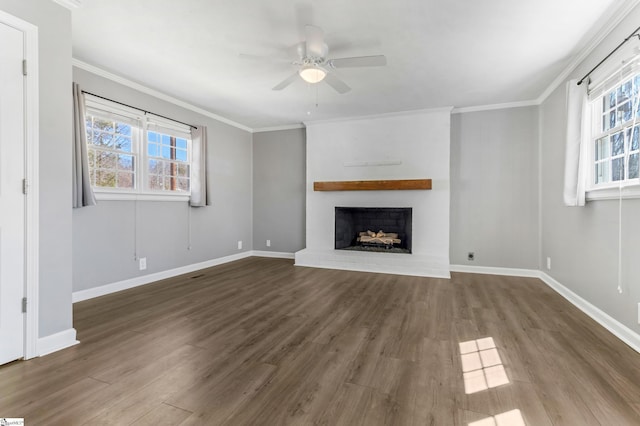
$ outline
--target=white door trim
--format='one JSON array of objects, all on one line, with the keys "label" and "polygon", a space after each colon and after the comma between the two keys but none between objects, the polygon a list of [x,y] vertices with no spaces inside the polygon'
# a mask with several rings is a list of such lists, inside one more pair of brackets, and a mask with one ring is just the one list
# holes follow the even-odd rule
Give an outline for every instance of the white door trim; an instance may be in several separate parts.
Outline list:
[{"label": "white door trim", "polygon": [[24,36],[24,57],[27,62],[27,75],[25,79],[24,93],[25,109],[24,113],[25,123],[25,177],[28,183],[25,208],[25,289],[24,293],[27,300],[27,311],[25,318],[24,358],[29,359],[39,355],[37,346],[38,342],[39,306],[38,300],[39,290],[39,97],[38,74],[38,27],[0,10],[0,22],[23,32]]}]

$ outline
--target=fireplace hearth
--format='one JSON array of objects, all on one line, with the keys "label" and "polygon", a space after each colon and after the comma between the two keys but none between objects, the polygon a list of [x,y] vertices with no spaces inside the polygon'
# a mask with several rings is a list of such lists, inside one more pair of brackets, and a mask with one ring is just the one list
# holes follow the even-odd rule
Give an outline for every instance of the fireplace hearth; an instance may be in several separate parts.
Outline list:
[{"label": "fireplace hearth", "polygon": [[411,250],[412,237],[411,233],[412,225],[412,209],[397,207],[388,208],[378,207],[335,207],[335,249],[342,250],[399,253],[410,254]]}]

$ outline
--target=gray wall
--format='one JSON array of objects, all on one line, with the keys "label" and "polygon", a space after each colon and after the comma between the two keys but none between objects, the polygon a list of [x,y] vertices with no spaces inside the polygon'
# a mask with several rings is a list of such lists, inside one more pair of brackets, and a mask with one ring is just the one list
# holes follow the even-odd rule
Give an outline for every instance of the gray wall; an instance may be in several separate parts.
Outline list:
[{"label": "gray wall", "polygon": [[[623,294],[618,294],[618,201],[591,201],[584,207],[564,207],[562,197],[565,150],[564,134],[566,125],[565,84],[563,84],[540,106],[541,136],[541,194],[542,214],[541,259],[545,261],[547,257],[551,257],[553,269],[544,271],[577,294],[636,332],[640,332],[640,327],[637,322],[638,309],[637,305],[640,300],[640,289],[638,285],[640,274],[640,246],[638,242],[640,235],[640,200],[628,199],[623,201],[623,240],[622,272]],[[632,31],[640,20],[640,9],[636,8],[573,74],[571,78],[580,78]]]},{"label": "gray wall", "polygon": [[[289,130],[255,133],[253,137],[253,189],[254,193],[253,202],[254,232],[253,246],[255,250],[292,253],[305,248],[305,213],[306,157],[306,145],[305,128]],[[271,240],[271,247],[266,246],[266,239]]]},{"label": "gray wall", "polygon": [[[73,78],[84,90],[188,123],[208,126],[208,184],[211,189],[212,206],[191,209],[186,202],[116,201],[99,201],[97,206],[73,210],[73,291],[83,290],[148,274],[210,260],[252,249],[252,135],[248,132],[166,102],[80,69],[73,68]],[[136,234],[138,257],[147,257],[147,270],[141,272],[134,257]],[[188,224],[191,215],[191,250],[188,250],[189,235]],[[237,240],[243,240],[243,250],[237,250]]]},{"label": "gray wall", "polygon": [[40,204],[39,287],[39,336],[44,337],[72,328],[71,279],[71,192],[71,136],[72,132],[71,95],[71,17],[69,11],[49,0],[0,0],[0,9],[38,27],[39,59],[39,152],[40,160],[39,175]]},{"label": "gray wall", "polygon": [[[452,264],[514,268],[538,269],[539,226],[538,199],[538,107],[522,107],[479,112],[453,114],[451,122],[451,188],[450,259]],[[467,261],[467,252],[475,252],[475,261]]]}]

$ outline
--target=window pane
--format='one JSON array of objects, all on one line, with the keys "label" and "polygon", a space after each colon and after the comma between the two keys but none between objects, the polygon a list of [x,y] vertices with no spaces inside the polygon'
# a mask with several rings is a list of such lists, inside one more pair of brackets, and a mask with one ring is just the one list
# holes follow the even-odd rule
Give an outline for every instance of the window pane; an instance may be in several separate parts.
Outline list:
[{"label": "window pane", "polygon": [[180,160],[181,161],[187,161],[187,151],[185,150],[177,149],[176,152],[176,159]]},{"label": "window pane", "polygon": [[154,143],[150,143],[148,146],[148,155],[150,156],[154,156],[154,157],[158,156],[158,145]]},{"label": "window pane", "polygon": [[179,148],[186,149],[187,147],[187,140],[182,138],[177,138],[176,141],[176,146]]},{"label": "window pane", "polygon": [[612,141],[611,150],[612,156],[620,155],[624,153],[624,143],[623,132],[619,132],[612,135]]},{"label": "window pane", "polygon": [[639,174],[639,155],[640,154],[636,153],[635,154],[631,154],[629,158],[629,174],[628,178],[631,179],[635,179],[640,177]]},{"label": "window pane", "polygon": [[149,169],[148,169],[150,174],[161,174],[162,172],[162,166],[161,161],[153,160],[149,160]]},{"label": "window pane", "polygon": [[634,128],[632,141],[631,142],[631,146],[630,150],[632,151],[640,149],[639,148],[639,144],[640,126],[635,126]]},{"label": "window pane", "polygon": [[129,136],[131,136],[131,126],[127,124],[121,123],[117,123],[116,128],[116,132],[122,135]]},{"label": "window pane", "polygon": [[114,171],[108,170],[102,170],[98,169],[96,172],[96,185],[100,187],[116,187],[116,176]]},{"label": "window pane", "polygon": [[189,189],[189,180],[185,178],[178,178],[177,181],[177,189],[181,191],[188,191]]},{"label": "window pane", "polygon": [[615,107],[616,104],[615,91],[612,91],[605,97],[609,99],[609,108],[611,108]]},{"label": "window pane", "polygon": [[609,162],[603,162],[601,163],[597,163],[595,167],[595,182],[596,184],[609,182]]},{"label": "window pane", "polygon": [[159,177],[155,175],[151,175],[149,178],[149,189],[154,190],[158,190],[162,189],[160,184],[162,181],[162,177]]},{"label": "window pane", "polygon": [[609,128],[612,128],[616,126],[616,113],[615,111],[611,111],[609,114]]},{"label": "window pane", "polygon": [[117,174],[117,186],[120,188],[124,188],[133,189],[134,187],[134,177],[133,173],[119,171]]},{"label": "window pane", "polygon": [[619,104],[631,98],[632,85],[632,81],[630,80],[620,86],[617,91],[617,100],[618,104]]},{"label": "window pane", "polygon": [[595,160],[601,160],[609,157],[610,148],[609,147],[609,137],[603,137],[603,138],[596,140],[595,149]]},{"label": "window pane", "polygon": [[133,172],[134,168],[134,160],[132,155],[119,155],[118,162],[118,168],[121,170],[127,170]]},{"label": "window pane", "polygon": [[632,112],[631,111],[631,106],[630,102],[625,102],[625,103],[618,107],[618,124],[621,124],[631,119]]},{"label": "window pane", "polygon": [[159,142],[159,136],[157,133],[150,131],[147,132],[148,140],[150,142]]},{"label": "window pane", "polygon": [[164,146],[163,144],[162,149],[162,158],[170,159],[171,158],[170,151],[170,147],[168,146]]},{"label": "window pane", "polygon": [[619,181],[624,179],[624,158],[617,158],[612,161],[612,181]]},{"label": "window pane", "polygon": [[161,140],[163,145],[170,145],[170,136],[166,135],[162,134],[164,135],[161,135]]},{"label": "window pane", "polygon": [[93,124],[94,129],[103,131],[104,132],[112,133],[115,132],[115,127],[113,121],[109,120],[99,119],[101,118],[94,117]]},{"label": "window pane", "polygon": [[189,172],[189,165],[185,164],[179,164],[178,167],[178,176],[183,177],[190,177]]},{"label": "window pane", "polygon": [[163,174],[170,176],[172,175],[172,164],[174,163],[168,162],[164,162],[164,165]]},{"label": "window pane", "polygon": [[116,167],[117,159],[118,155],[110,152],[98,151],[96,154],[96,167],[100,169],[115,169]]},{"label": "window pane", "polygon": [[131,152],[132,149],[131,138],[126,136],[116,136],[114,140],[114,147],[115,149],[127,152]]}]

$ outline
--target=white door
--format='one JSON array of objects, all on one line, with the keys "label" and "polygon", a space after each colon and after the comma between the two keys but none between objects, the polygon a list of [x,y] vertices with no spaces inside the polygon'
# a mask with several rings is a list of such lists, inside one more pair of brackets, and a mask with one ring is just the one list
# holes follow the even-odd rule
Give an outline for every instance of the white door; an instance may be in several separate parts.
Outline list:
[{"label": "white door", "polygon": [[21,310],[25,289],[25,199],[22,187],[25,174],[24,107],[24,81],[22,66],[24,46],[23,39],[23,32],[4,24],[0,24],[0,365],[24,356],[24,315]]}]

